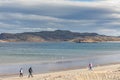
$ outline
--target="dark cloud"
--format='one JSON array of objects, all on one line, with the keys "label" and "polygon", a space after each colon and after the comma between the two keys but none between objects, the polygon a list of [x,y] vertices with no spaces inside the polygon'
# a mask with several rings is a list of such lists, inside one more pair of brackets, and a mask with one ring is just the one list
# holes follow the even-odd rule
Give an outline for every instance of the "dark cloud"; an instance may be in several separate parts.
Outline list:
[{"label": "dark cloud", "polygon": [[[96,1],[88,2],[78,2],[62,0],[60,1],[51,2],[47,0],[43,1],[44,2],[37,0],[33,1],[33,0],[26,1],[22,0],[12,0],[11,2],[6,0],[6,2],[0,1],[0,28],[1,28],[0,32],[19,32],[32,31],[51,30],[60,29],[64,29],[81,32],[96,32],[106,34],[111,31],[111,32],[117,32],[117,33],[113,35],[120,35],[117,31],[120,30],[120,26],[119,22],[120,20],[120,12],[118,9],[118,7],[115,7],[115,8],[106,4],[106,2],[102,2],[98,3]],[[117,3],[115,6],[118,5]],[[113,34],[108,34],[111,35]],[[26,3],[27,2],[29,3]],[[113,28],[113,31],[112,30]]]}]

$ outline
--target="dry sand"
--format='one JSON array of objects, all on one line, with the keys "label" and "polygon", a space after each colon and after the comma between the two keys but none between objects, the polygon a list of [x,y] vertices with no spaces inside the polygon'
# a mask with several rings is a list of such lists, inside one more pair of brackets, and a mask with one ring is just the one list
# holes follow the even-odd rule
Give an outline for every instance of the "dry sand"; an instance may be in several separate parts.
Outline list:
[{"label": "dry sand", "polygon": [[16,77],[12,77],[0,78],[0,80],[120,80],[120,64],[116,64],[114,65],[100,66],[93,68],[93,70],[91,71],[86,68],[87,69],[79,69],[75,70],[63,71],[50,73],[40,74],[34,75],[34,77],[32,78],[28,78],[27,76],[21,77],[23,78]]}]

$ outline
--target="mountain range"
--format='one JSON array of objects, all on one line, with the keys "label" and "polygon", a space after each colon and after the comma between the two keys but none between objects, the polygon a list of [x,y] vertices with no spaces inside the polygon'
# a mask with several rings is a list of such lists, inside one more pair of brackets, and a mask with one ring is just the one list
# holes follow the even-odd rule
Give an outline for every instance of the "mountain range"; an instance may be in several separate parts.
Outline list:
[{"label": "mountain range", "polygon": [[102,35],[95,33],[85,33],[73,32],[65,30],[56,30],[54,31],[47,31],[35,32],[31,32],[17,33],[11,34],[13,33],[1,33],[0,36],[0,42],[52,42],[56,41],[54,42],[60,41],[78,42],[76,43],[84,42],[96,42],[111,41],[120,41],[120,37],[119,36],[115,37],[117,36],[110,36]]}]

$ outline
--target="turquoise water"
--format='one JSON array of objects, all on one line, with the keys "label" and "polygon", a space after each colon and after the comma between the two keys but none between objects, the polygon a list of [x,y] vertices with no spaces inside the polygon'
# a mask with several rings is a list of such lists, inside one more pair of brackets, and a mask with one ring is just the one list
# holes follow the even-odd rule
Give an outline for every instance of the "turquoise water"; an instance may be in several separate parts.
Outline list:
[{"label": "turquoise water", "polygon": [[37,43],[31,43],[27,42],[23,43],[21,42],[19,43],[0,43],[0,74],[18,73],[20,68],[22,67],[25,71],[23,72],[27,73],[27,68],[31,66],[34,68],[34,72],[37,73],[43,73],[53,71],[68,69],[73,68],[78,68],[83,66],[87,66],[91,61],[93,64],[94,65],[106,64],[115,63],[119,63],[120,61],[120,43],[118,42],[111,42],[93,43],[80,43],[62,42],[55,42]]}]

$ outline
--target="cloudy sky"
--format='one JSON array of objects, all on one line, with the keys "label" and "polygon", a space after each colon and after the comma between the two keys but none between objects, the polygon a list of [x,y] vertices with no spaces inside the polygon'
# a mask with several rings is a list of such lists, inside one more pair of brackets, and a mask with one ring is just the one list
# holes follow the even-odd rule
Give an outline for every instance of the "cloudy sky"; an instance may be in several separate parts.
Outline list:
[{"label": "cloudy sky", "polygon": [[112,35],[117,36],[119,35],[120,37],[120,0],[0,0],[0,33],[7,32],[12,33],[16,33],[36,31],[41,31],[45,30],[50,31],[61,29],[59,30],[70,30],[76,32],[96,32],[100,34]]}]

